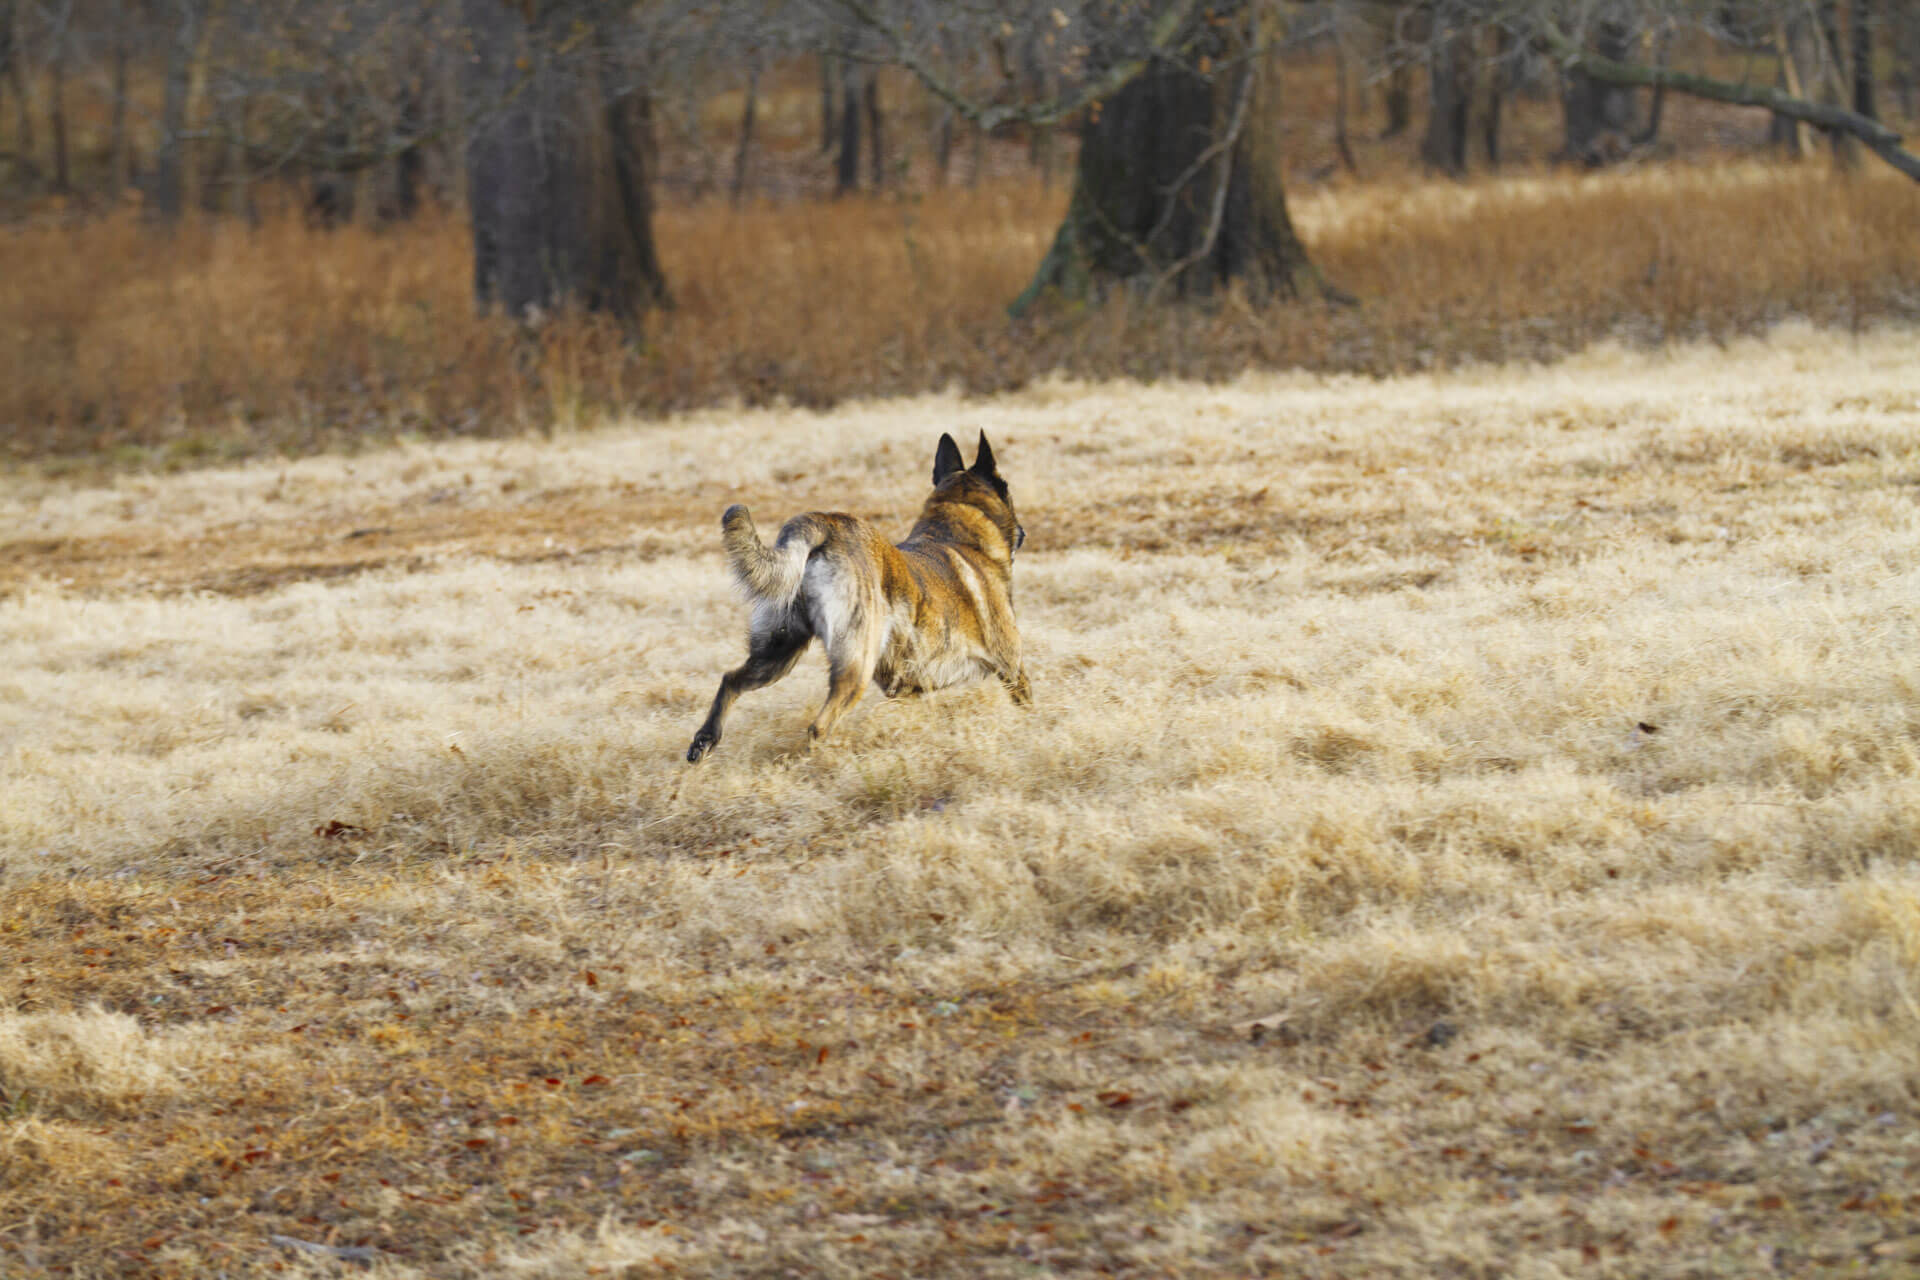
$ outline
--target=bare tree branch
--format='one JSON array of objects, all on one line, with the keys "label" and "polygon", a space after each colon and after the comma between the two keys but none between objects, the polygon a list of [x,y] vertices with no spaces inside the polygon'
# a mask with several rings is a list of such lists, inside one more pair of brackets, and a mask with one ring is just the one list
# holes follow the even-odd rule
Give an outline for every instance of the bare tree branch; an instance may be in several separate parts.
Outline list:
[{"label": "bare tree branch", "polygon": [[[894,63],[909,70],[933,93],[986,133],[1008,124],[1047,125],[1057,123],[1114,94],[1158,56],[1173,50],[1196,5],[1196,0],[1176,0],[1157,17],[1149,29],[1143,51],[1117,61],[1075,86],[1071,92],[1047,102],[1010,104],[979,104],[933,67],[908,44],[902,32],[879,15],[867,0],[831,0],[832,4],[850,16],[857,25],[873,33],[885,46],[885,57],[867,59]],[[857,52],[845,51],[843,56],[861,57]]]},{"label": "bare tree branch", "polygon": [[1877,121],[1837,105],[1810,102],[1770,88],[1759,88],[1665,68],[1622,63],[1597,55],[1569,38],[1549,21],[1539,27],[1540,36],[1551,52],[1569,68],[1579,68],[1598,81],[1636,87],[1665,87],[1698,97],[1732,104],[1767,108],[1781,115],[1858,138],[1892,167],[1915,181],[1920,181],[1920,157],[1904,148],[1901,136]]}]

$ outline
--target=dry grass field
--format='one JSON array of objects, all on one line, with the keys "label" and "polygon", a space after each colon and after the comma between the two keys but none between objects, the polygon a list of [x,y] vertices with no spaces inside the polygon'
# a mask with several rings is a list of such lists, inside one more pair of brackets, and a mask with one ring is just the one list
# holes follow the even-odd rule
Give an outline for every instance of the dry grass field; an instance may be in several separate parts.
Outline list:
[{"label": "dry grass field", "polygon": [[[1645,353],[1605,344],[1562,364],[1365,379],[1261,373],[1214,385],[1044,383],[984,402],[947,395],[804,410],[717,411],[541,441],[459,442],[79,485],[16,473],[0,496],[0,1275],[595,1276],[1728,1276],[1920,1270],[1920,398],[1910,329],[1836,334],[1789,326],[1766,338]],[[1031,537],[1015,573],[1037,703],[1025,713],[990,686],[897,703],[870,696],[818,752],[799,750],[822,664],[742,702],[715,757],[692,769],[680,757],[742,635],[719,555],[717,514],[738,498],[766,524],[813,505],[858,511],[905,532],[941,430],[990,432]]]}]

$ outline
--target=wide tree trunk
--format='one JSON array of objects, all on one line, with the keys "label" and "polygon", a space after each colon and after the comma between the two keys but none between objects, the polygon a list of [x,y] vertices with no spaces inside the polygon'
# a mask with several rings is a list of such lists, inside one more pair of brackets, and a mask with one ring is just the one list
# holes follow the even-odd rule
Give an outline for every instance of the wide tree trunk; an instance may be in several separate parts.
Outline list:
[{"label": "wide tree trunk", "polygon": [[[1564,145],[1560,157],[1564,161],[1598,167],[1624,155],[1634,117],[1633,90],[1596,79],[1582,67],[1575,67],[1567,73],[1563,90]],[[1593,47],[1602,58],[1624,63],[1630,55],[1630,31],[1624,21],[1609,17],[1598,24]]]},{"label": "wide tree trunk", "polygon": [[466,0],[467,23],[475,42],[473,104],[484,112],[467,145],[468,202],[474,242],[474,285],[477,302],[525,318],[573,304],[631,319],[668,298],[652,232],[644,96],[616,85],[612,51],[596,38],[584,42],[587,48],[559,51],[578,15],[562,5],[530,24],[523,9],[504,0]]},{"label": "wide tree trunk", "polygon": [[1196,59],[1157,59],[1102,104],[1083,131],[1068,212],[1031,283],[1010,309],[1018,316],[1049,294],[1067,300],[1097,299],[1116,286],[1126,286],[1149,297],[1200,297],[1237,283],[1254,302],[1308,295],[1341,296],[1324,284],[1293,228],[1286,205],[1278,133],[1278,60],[1248,14],[1223,23],[1217,6],[1212,38],[1225,44],[1207,54],[1211,63],[1226,69],[1211,78],[1198,74]]},{"label": "wide tree trunk", "polygon": [[1435,11],[1428,55],[1429,83],[1429,116],[1420,154],[1427,168],[1453,176],[1463,176],[1467,169],[1468,130],[1473,90],[1476,55],[1460,17],[1447,5]]}]

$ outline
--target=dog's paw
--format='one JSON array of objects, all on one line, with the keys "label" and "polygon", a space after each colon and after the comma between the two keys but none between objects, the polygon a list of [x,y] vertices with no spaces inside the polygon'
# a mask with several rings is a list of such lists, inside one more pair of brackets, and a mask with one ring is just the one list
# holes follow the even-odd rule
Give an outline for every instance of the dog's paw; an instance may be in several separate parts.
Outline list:
[{"label": "dog's paw", "polygon": [[687,751],[686,756],[687,762],[691,764],[699,762],[717,743],[717,736],[703,730],[694,738]]}]

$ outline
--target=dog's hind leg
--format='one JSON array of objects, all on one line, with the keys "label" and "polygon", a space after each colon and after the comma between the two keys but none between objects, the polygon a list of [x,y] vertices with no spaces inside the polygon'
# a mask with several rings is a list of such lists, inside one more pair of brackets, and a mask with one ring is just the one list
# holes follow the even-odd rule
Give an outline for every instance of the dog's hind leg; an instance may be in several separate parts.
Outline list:
[{"label": "dog's hind leg", "polygon": [[774,683],[789,673],[802,655],[812,636],[804,629],[783,623],[763,631],[756,630],[750,638],[750,652],[746,663],[723,676],[706,720],[695,736],[687,752],[688,763],[696,763],[717,745],[721,738],[724,719],[732,704],[742,693]]},{"label": "dog's hind leg", "polygon": [[873,678],[880,658],[882,634],[878,628],[867,625],[856,617],[850,625],[833,635],[828,643],[829,685],[826,700],[808,730],[809,746],[826,737],[838,719],[858,702],[866,686]]}]

